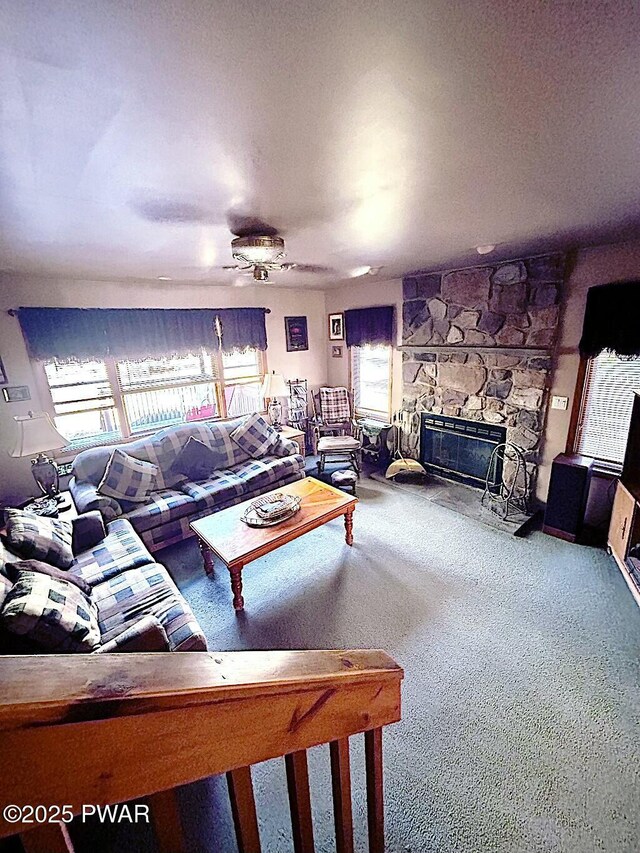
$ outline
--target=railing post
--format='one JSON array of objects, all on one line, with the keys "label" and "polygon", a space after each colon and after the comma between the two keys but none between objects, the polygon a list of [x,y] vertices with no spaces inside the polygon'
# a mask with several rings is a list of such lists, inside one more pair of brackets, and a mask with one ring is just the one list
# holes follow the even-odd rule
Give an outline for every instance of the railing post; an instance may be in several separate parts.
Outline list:
[{"label": "railing post", "polygon": [[261,853],[261,849],[255,803],[252,784],[250,767],[246,766],[230,771],[226,775],[239,853]]},{"label": "railing post", "polygon": [[62,823],[46,823],[20,835],[20,840],[24,849],[25,853],[74,853],[74,848],[66,824]]},{"label": "railing post", "polygon": [[330,751],[332,778],[334,817],[337,853],[353,853],[353,834],[349,746],[349,737],[330,742]]},{"label": "railing post", "polygon": [[314,843],[306,750],[301,750],[285,756],[285,762],[290,806],[294,848],[295,853],[314,853]]},{"label": "railing post", "polygon": [[366,776],[369,853],[384,853],[384,811],[383,786],[382,735],[382,728],[376,728],[365,732],[365,756]]},{"label": "railing post", "polygon": [[160,853],[186,853],[187,847],[184,835],[177,798],[176,789],[169,789],[152,795],[148,798],[154,827]]}]

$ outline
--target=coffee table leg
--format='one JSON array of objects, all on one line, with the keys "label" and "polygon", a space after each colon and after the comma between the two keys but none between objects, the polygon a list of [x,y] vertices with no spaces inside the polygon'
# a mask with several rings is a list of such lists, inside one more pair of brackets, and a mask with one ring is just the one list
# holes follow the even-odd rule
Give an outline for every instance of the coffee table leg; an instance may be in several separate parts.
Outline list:
[{"label": "coffee table leg", "polygon": [[240,611],[244,609],[244,600],[242,594],[242,579],[241,575],[243,566],[229,567],[231,579],[231,586],[233,594],[233,605],[236,611]]},{"label": "coffee table leg", "polygon": [[350,509],[345,512],[344,520],[345,526],[345,540],[347,545],[352,546],[353,544],[353,509]]},{"label": "coffee table leg", "polygon": [[198,544],[202,555],[205,571],[208,576],[212,576],[214,573],[214,567],[213,554],[209,547],[201,540],[198,540]]}]

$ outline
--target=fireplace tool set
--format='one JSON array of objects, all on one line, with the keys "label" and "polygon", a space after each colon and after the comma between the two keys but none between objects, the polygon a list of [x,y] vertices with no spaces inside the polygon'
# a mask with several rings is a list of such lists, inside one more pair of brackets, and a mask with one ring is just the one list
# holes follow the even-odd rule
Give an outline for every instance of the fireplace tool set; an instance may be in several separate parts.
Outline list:
[{"label": "fireplace tool set", "polygon": [[402,455],[401,446],[401,427],[402,413],[398,412],[393,414],[393,420],[394,447],[393,456],[394,460],[388,467],[385,474],[386,479],[393,479],[399,474],[413,474],[426,475],[425,469],[417,460],[410,458],[406,458]]}]

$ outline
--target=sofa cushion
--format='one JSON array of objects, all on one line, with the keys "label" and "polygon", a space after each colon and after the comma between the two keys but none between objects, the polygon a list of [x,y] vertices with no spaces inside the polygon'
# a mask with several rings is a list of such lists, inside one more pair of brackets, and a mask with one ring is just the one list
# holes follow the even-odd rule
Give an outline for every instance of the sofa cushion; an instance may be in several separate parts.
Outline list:
[{"label": "sofa cushion", "polygon": [[242,482],[244,491],[252,491],[258,488],[268,491],[275,487],[281,481],[300,471],[303,467],[300,456],[278,457],[267,456],[259,460],[255,459],[249,460],[234,467],[230,472]]},{"label": "sofa cushion", "polygon": [[142,616],[150,614],[156,617],[165,630],[172,651],[207,650],[206,641],[199,625],[188,604],[177,588],[164,567],[158,564],[150,564],[137,569],[131,569],[93,588],[93,599],[97,606],[102,642],[108,642],[134,623]]},{"label": "sofa cushion", "polygon": [[146,652],[163,651],[170,651],[170,646],[166,633],[162,625],[154,615],[146,615],[130,625],[119,634],[106,643],[94,649],[93,654]]},{"label": "sofa cushion", "polygon": [[8,543],[21,557],[39,559],[61,568],[68,568],[73,562],[72,540],[73,530],[71,522],[58,519],[43,517],[16,509],[6,509],[6,534]]},{"label": "sofa cushion", "polygon": [[103,518],[100,512],[96,510],[94,510],[81,514],[72,519],[73,536],[72,537],[72,548],[74,555],[81,553],[96,545],[104,539],[106,535],[106,530]]},{"label": "sofa cushion", "polygon": [[245,488],[242,480],[229,469],[215,472],[213,476],[206,480],[198,483],[189,481],[181,485],[181,489],[196,503],[196,510],[199,511],[205,508],[212,508],[231,499],[242,496]]},{"label": "sofa cushion", "polygon": [[165,523],[169,521],[183,517],[195,511],[194,499],[187,494],[173,489],[164,489],[152,493],[146,503],[138,505],[133,509],[125,514],[125,518],[129,520],[136,531],[141,532]]},{"label": "sofa cushion", "polygon": [[113,452],[102,479],[98,487],[98,492],[118,500],[125,500],[131,502],[142,502],[146,501],[151,491],[156,488],[158,469],[157,465],[137,459],[117,448]]},{"label": "sofa cushion", "polygon": [[119,518],[107,524],[107,535],[103,541],[96,546],[76,556],[71,572],[80,576],[92,586],[107,580],[127,570],[152,563],[153,559],[148,551],[128,520],[124,518]]},{"label": "sofa cushion", "polygon": [[277,431],[261,416],[256,413],[248,417],[246,421],[234,430],[231,435],[232,440],[237,444],[252,458],[259,459],[271,453],[281,440]]},{"label": "sofa cushion", "polygon": [[26,571],[37,572],[59,580],[71,583],[78,587],[83,594],[90,596],[91,592],[91,588],[89,584],[79,576],[69,571],[58,568],[42,561],[31,559],[8,563],[6,567],[8,579],[15,582],[19,572]]},{"label": "sofa cushion", "polygon": [[0,611],[2,608],[5,600],[8,593],[13,587],[13,582],[8,579],[4,574],[0,573]]},{"label": "sofa cushion", "polygon": [[218,466],[218,455],[208,446],[194,437],[190,437],[178,455],[172,466],[172,471],[184,475],[187,479],[195,482],[207,479]]},{"label": "sofa cushion", "polygon": [[100,637],[96,610],[83,593],[73,584],[37,572],[19,571],[13,587],[7,595],[0,616],[0,624],[4,630],[30,640],[46,651],[59,652],[88,652],[98,645]]},{"label": "sofa cushion", "polygon": [[4,540],[3,537],[0,537],[0,574],[8,577],[6,567],[7,564],[21,560],[22,558],[15,550],[11,550],[8,545]]},{"label": "sofa cushion", "polygon": [[211,447],[219,455],[219,469],[227,469],[250,458],[249,454],[235,442],[231,438],[232,433],[239,427],[246,422],[248,416],[243,416],[230,421],[220,422],[213,422],[208,425],[211,436]]}]

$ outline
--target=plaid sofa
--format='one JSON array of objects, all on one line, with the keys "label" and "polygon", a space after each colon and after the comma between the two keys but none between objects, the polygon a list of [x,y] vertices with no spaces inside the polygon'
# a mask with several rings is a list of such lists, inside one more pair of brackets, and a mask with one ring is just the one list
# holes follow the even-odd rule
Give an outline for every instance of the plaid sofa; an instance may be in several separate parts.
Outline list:
[{"label": "plaid sofa", "polygon": [[[119,518],[107,524],[107,536],[94,546],[76,556],[68,571],[83,578],[91,587],[91,599],[96,603],[100,633],[100,644],[94,651],[101,652],[170,650],[175,651],[207,650],[206,639],[191,609],[164,567],[156,563],[128,520]],[[5,586],[11,588],[11,583],[2,571],[4,563],[22,559],[2,543],[0,547],[0,578]],[[1,636],[2,650],[11,653],[40,651],[27,645],[6,645],[15,638]]]},{"label": "plaid sofa", "polygon": [[[152,463],[158,466],[157,489],[144,504],[122,505],[113,498],[101,495],[97,490],[114,447],[98,447],[81,452],[73,462],[73,475],[69,486],[79,512],[98,509],[107,521],[122,517],[128,519],[151,553],[193,535],[189,525],[191,520],[207,515],[304,477],[304,458],[299,455],[297,443],[283,439],[271,454],[256,460],[243,451],[231,438],[231,434],[246,418],[235,419],[194,423],[165,428],[154,435],[117,446],[135,458]],[[194,483],[172,473],[171,467],[177,456],[190,437],[194,437],[215,451],[222,464],[207,481]]]}]

